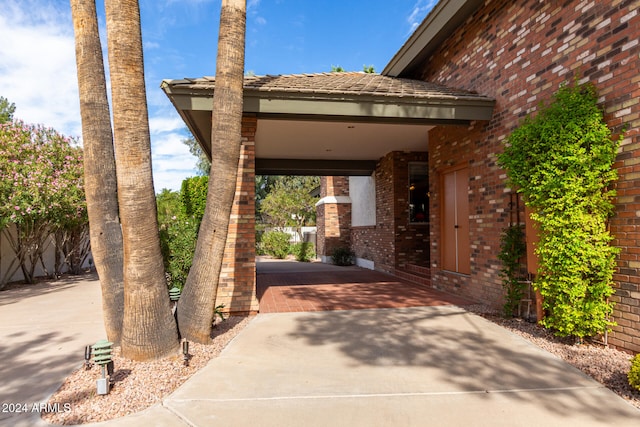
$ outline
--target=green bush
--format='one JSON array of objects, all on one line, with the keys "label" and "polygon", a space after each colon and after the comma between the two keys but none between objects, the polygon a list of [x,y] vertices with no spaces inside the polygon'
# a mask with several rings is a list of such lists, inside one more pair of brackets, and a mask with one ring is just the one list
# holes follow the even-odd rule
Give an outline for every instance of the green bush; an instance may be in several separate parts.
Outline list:
[{"label": "green bush", "polygon": [[630,370],[628,374],[628,380],[630,385],[635,389],[640,391],[640,352],[632,359],[632,364]]},{"label": "green bush", "polygon": [[199,176],[185,179],[182,183],[180,195],[182,207],[182,214],[188,217],[194,217],[199,225],[204,214],[208,189],[208,176]]},{"label": "green bush", "polygon": [[261,251],[268,255],[278,259],[282,259],[286,258],[290,251],[290,236],[287,232],[271,231],[263,233],[261,240]]},{"label": "green bush", "polygon": [[310,260],[315,258],[315,249],[313,243],[309,242],[298,242],[291,246],[292,253],[295,255],[297,261],[302,262],[309,262]]},{"label": "green bush", "polygon": [[183,180],[180,193],[164,190],[157,196],[160,241],[164,264],[169,288],[176,287],[182,289],[185,283],[192,264],[197,239],[197,235],[205,208],[208,183],[208,177],[194,177]]},{"label": "green bush", "polygon": [[612,238],[607,227],[607,221],[614,209],[611,199],[615,194],[613,184],[617,178],[616,170],[612,168],[620,141],[614,139],[603,118],[603,113],[597,104],[598,97],[594,85],[561,86],[549,105],[542,106],[536,115],[528,118],[506,139],[505,152],[499,156],[499,164],[506,169],[510,185],[522,193],[525,202],[532,210],[531,218],[536,222],[540,240],[536,248],[539,264],[534,286],[543,295],[543,306],[548,314],[541,322],[544,326],[553,329],[557,335],[583,337],[602,333],[614,324],[608,319],[614,307],[608,298],[614,293],[612,277],[616,267],[615,260],[618,250],[610,245]]},{"label": "green bush", "polygon": [[160,237],[161,247],[169,288],[176,287],[182,289],[186,280],[193,261],[197,237],[197,233],[199,225],[194,218],[173,217],[175,218],[171,221],[160,226]]},{"label": "green bush", "polygon": [[333,251],[332,256],[332,260],[333,264],[340,266],[349,266],[354,264],[355,254],[347,247],[338,247]]}]

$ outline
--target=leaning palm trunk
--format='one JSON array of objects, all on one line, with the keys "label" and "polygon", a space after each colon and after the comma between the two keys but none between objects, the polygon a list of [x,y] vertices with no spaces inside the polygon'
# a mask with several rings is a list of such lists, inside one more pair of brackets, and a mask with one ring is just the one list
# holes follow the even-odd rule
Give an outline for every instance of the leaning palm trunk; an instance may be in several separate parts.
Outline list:
[{"label": "leaning palm trunk", "polygon": [[106,89],[105,74],[97,20],[95,0],[71,0],[71,4],[76,44],[76,56],[83,138],[85,191],[90,228],[91,249],[102,290],[103,316],[107,338],[116,344],[120,343],[122,327],[124,300],[123,291],[123,244],[118,209],[116,171],[110,115]]},{"label": "leaning palm trunk", "polygon": [[246,4],[245,0],[223,0],[221,10],[215,87],[212,116],[212,158],[206,207],[199,231],[194,261],[188,276],[178,307],[178,324],[183,338],[205,344],[209,339],[214,318],[215,302],[228,230],[230,214],[235,193],[238,165],[241,149],[241,129],[243,102],[244,44],[245,38]]},{"label": "leaning palm trunk", "polygon": [[151,163],[151,149],[144,74],[140,14],[137,0],[108,0],[105,1],[112,96],[118,196],[123,235],[124,263],[124,313],[121,346],[122,356],[136,360],[147,360],[162,357],[177,351],[179,342],[175,320],[171,312],[159,239]]}]

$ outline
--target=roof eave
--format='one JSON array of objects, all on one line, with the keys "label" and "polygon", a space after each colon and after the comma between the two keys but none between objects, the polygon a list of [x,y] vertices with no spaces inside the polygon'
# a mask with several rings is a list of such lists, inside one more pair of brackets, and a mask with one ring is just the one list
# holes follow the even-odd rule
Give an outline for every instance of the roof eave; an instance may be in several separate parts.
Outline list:
[{"label": "roof eave", "polygon": [[[337,117],[347,120],[404,121],[408,122],[417,121],[436,123],[442,121],[457,121],[490,120],[495,101],[484,97],[471,95],[467,97],[455,96],[412,97],[376,96],[357,96],[345,94],[337,94],[295,93],[279,91],[268,92],[245,89],[243,112],[263,116],[301,117],[305,116],[323,118]],[[213,89],[197,89],[190,87],[175,89],[168,84],[162,84],[163,89],[183,118],[187,121],[183,111],[188,110],[212,111]]]},{"label": "roof eave", "polygon": [[410,74],[416,66],[427,60],[434,50],[484,3],[484,0],[441,0],[432,10],[386,66],[381,74],[394,77],[406,76]]}]

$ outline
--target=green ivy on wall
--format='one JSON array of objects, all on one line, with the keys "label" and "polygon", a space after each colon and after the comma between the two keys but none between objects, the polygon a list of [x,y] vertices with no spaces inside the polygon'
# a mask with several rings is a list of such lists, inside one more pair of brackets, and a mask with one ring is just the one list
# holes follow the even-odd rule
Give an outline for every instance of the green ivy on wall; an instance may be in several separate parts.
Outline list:
[{"label": "green ivy on wall", "polygon": [[540,322],[546,327],[554,329],[557,335],[583,337],[602,333],[614,324],[608,320],[614,306],[607,299],[614,292],[612,279],[618,250],[610,245],[612,238],[607,228],[607,221],[615,209],[611,201],[615,193],[611,186],[617,178],[617,173],[612,167],[620,141],[613,139],[597,103],[597,93],[593,84],[562,85],[548,106],[543,105],[535,116],[530,116],[507,138],[504,153],[499,156],[499,164],[507,170],[509,184],[523,194],[524,202],[535,212],[530,216],[537,224],[540,240],[536,248],[539,266],[534,286],[543,295],[546,317]]}]

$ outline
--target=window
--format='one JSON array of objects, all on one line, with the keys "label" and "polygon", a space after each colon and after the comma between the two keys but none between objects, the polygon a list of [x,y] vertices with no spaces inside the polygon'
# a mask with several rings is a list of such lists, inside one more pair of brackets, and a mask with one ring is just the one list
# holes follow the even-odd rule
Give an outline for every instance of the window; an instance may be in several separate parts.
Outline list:
[{"label": "window", "polygon": [[429,219],[429,193],[428,166],[428,162],[411,162],[409,165],[409,223],[428,223]]}]

